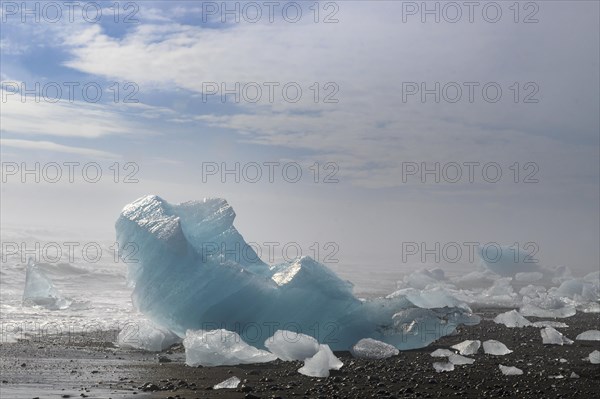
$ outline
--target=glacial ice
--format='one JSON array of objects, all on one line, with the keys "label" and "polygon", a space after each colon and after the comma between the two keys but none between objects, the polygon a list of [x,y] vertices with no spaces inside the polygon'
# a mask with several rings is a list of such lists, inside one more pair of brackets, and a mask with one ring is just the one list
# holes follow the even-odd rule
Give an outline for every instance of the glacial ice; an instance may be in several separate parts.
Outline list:
[{"label": "glacial ice", "polygon": [[461,355],[469,356],[477,353],[481,345],[481,341],[477,340],[466,340],[458,344],[452,346],[451,348],[458,350]]},{"label": "glacial ice", "polygon": [[333,353],[328,345],[320,345],[319,351],[313,356],[305,360],[304,365],[297,371],[306,376],[323,378],[329,376],[331,370],[338,370],[344,365]]},{"label": "glacial ice", "polygon": [[455,354],[455,352],[453,352],[447,349],[438,349],[436,350],[430,354],[430,356],[435,357],[448,357]]},{"label": "glacial ice", "polygon": [[591,341],[600,341],[600,331],[598,330],[591,330],[583,332],[576,337],[576,340]]},{"label": "glacial ice", "polygon": [[498,324],[503,324],[510,328],[519,328],[531,325],[531,322],[522,316],[517,310],[512,310],[498,315],[494,318],[494,322]]},{"label": "glacial ice", "polygon": [[280,359],[286,361],[300,360],[301,361],[314,356],[319,350],[319,344],[317,340],[311,336],[286,330],[277,330],[274,335],[266,340],[265,345],[266,348]]},{"label": "glacial ice", "polygon": [[454,369],[454,364],[449,362],[446,363],[436,362],[432,364],[434,368],[438,373],[442,372],[446,372],[453,371]]},{"label": "glacial ice", "polygon": [[209,331],[198,331],[188,330],[185,338],[183,342],[185,348],[186,362],[187,366],[211,366],[230,365],[247,364],[268,362],[277,359],[276,355],[249,345],[235,332],[220,329]]},{"label": "glacial ice", "polygon": [[588,357],[589,361],[593,364],[600,364],[600,351],[596,350],[594,350],[594,351],[590,353]]},{"label": "glacial ice", "polygon": [[513,352],[513,351],[509,349],[502,343],[496,340],[488,340],[483,342],[483,348],[485,353],[491,355],[501,356],[509,354]]},{"label": "glacial ice", "polygon": [[213,389],[217,390],[220,389],[233,389],[237,388],[241,381],[238,377],[234,376],[233,376],[213,386]]},{"label": "glacial ice", "polygon": [[173,344],[181,342],[181,338],[165,328],[156,325],[149,321],[141,321],[128,324],[119,332],[117,339],[117,344],[121,347],[139,349],[150,351],[157,352],[167,349]]},{"label": "glacial ice", "polygon": [[52,282],[38,267],[30,257],[26,269],[26,279],[23,297],[23,305],[36,305],[44,307],[50,310],[63,310],[68,308],[72,304],[72,300],[62,297],[54,286]]},{"label": "glacial ice", "polygon": [[502,374],[507,376],[518,375],[522,375],[523,371],[520,369],[516,367],[510,366],[499,365],[499,369],[501,370]]},{"label": "glacial ice", "polygon": [[475,360],[461,355],[455,354],[453,354],[448,357],[449,362],[455,365],[461,365],[472,364],[476,361]]},{"label": "glacial ice", "polygon": [[573,341],[564,336],[564,335],[555,329],[551,327],[545,327],[544,329],[540,330],[541,336],[544,344],[560,345],[567,344],[572,344]]},{"label": "glacial ice", "polygon": [[[128,263],[128,279],[133,287],[133,304],[152,321],[182,336],[189,330],[212,330],[223,329],[237,332],[249,344],[260,348],[276,329],[292,329],[322,339],[335,350],[347,350],[361,338],[373,338],[401,349],[423,348],[443,335],[452,334],[459,324],[476,324],[479,320],[464,303],[459,308],[454,298],[448,305],[446,296],[431,299],[436,308],[422,309],[403,294],[363,301],[354,296],[350,282],[342,280],[327,268],[309,257],[302,257],[286,263],[270,266],[264,263],[233,225],[236,213],[224,199],[208,199],[173,205],[156,196],[145,196],[126,206],[115,224],[120,249],[133,242],[138,249],[135,262]],[[415,301],[425,299],[414,296]]]},{"label": "glacial ice", "polygon": [[386,343],[369,338],[364,338],[366,339],[362,339],[358,342],[352,347],[351,352],[354,356],[358,358],[373,359],[384,359],[389,357],[394,356],[399,354],[399,350],[395,347]]}]

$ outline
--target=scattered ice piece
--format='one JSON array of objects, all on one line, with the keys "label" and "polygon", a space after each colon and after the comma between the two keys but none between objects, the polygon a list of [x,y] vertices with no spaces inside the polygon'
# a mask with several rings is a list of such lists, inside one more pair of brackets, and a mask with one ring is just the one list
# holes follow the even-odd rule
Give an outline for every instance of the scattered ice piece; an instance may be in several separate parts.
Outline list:
[{"label": "scattered ice piece", "polygon": [[578,309],[582,311],[584,313],[600,313],[600,303],[594,302],[590,302],[590,303],[583,305],[581,305]]},{"label": "scattered ice piece", "polygon": [[128,324],[119,332],[117,339],[117,343],[120,347],[127,348],[141,349],[149,351],[158,352],[168,348],[173,344],[181,342],[181,338],[167,329],[156,325],[149,321],[139,321],[141,322]]},{"label": "scattered ice piece", "polygon": [[237,388],[241,381],[239,378],[234,376],[234,377],[229,378],[213,386],[213,389],[217,390],[218,389],[233,389]]},{"label": "scattered ice piece", "polygon": [[588,357],[589,361],[593,364],[600,364],[600,351],[596,350],[594,350],[594,351],[590,353]]},{"label": "scattered ice piece", "polygon": [[512,375],[522,375],[523,373],[524,372],[520,369],[516,367],[509,366],[499,365],[499,369],[500,369],[503,375],[511,376]]},{"label": "scattered ice piece", "polygon": [[456,353],[447,349],[438,349],[436,350],[430,354],[430,356],[435,357],[448,357],[455,354]]},{"label": "scattered ice piece", "polygon": [[454,364],[449,362],[445,363],[436,362],[432,364],[434,368],[438,373],[442,372],[446,372],[453,371],[454,369]]},{"label": "scattered ice piece", "polygon": [[580,378],[580,376],[574,372],[572,372],[570,376],[570,378]]},{"label": "scattered ice piece", "polygon": [[359,342],[352,347],[351,351],[354,356],[358,358],[373,359],[383,359],[391,357],[399,354],[399,350],[395,347],[386,343],[369,338],[365,338],[360,340]]},{"label": "scattered ice piece", "polygon": [[546,327],[540,331],[542,338],[544,344],[561,345],[565,344],[569,344],[569,345],[573,343],[573,341],[562,335],[562,333],[551,327]]},{"label": "scattered ice piece", "polygon": [[451,346],[451,348],[458,350],[461,355],[465,355],[467,356],[472,355],[477,353],[481,345],[481,341],[477,340],[466,340],[458,344]]},{"label": "scattered ice piece", "polygon": [[556,379],[563,379],[564,377],[565,376],[558,374],[560,375],[550,376],[547,378]]},{"label": "scattered ice piece", "polygon": [[530,326],[531,322],[525,318],[516,310],[512,310],[498,315],[494,318],[494,322],[498,324],[503,324],[510,328],[520,328],[526,326]]},{"label": "scattered ice piece", "polygon": [[590,330],[584,332],[580,334],[576,337],[576,340],[595,341],[599,341],[600,339],[600,331],[598,330]]},{"label": "scattered ice piece", "polygon": [[304,366],[297,370],[298,372],[306,376],[323,378],[329,376],[329,370],[338,370],[344,365],[332,352],[328,345],[320,345],[319,351],[312,357],[305,360]]},{"label": "scattered ice piece", "polygon": [[275,355],[266,351],[260,350],[245,343],[237,333],[222,329],[209,331],[199,330],[188,330],[185,338],[183,342],[185,348],[186,358],[186,364],[190,366],[196,366],[200,365],[205,366],[233,365],[269,362],[278,358]]},{"label": "scattered ice piece", "polygon": [[277,330],[273,336],[265,341],[265,346],[270,352],[274,354],[280,359],[286,361],[300,360],[302,361],[315,355],[319,350],[319,342],[314,338],[304,334],[286,330]]},{"label": "scattered ice piece", "polygon": [[461,365],[472,364],[476,361],[475,360],[461,355],[455,354],[453,354],[448,357],[449,362],[455,365]]},{"label": "scattered ice piece", "polygon": [[565,360],[567,359],[561,358],[559,360],[560,363],[566,363],[569,361]]},{"label": "scattered ice piece", "polygon": [[532,325],[535,327],[543,328],[544,327],[562,328],[566,328],[570,327],[565,323],[563,322],[553,321],[537,321],[539,322],[534,322]]},{"label": "scattered ice piece", "polygon": [[502,343],[498,341],[494,340],[488,340],[483,342],[483,348],[485,353],[492,355],[502,356],[514,352],[509,349]]},{"label": "scattered ice piece", "polygon": [[58,291],[54,286],[52,282],[38,267],[30,257],[26,269],[26,281],[22,299],[24,305],[28,305],[32,304],[44,307],[50,310],[62,310],[66,309],[71,305],[72,301],[61,296]]}]

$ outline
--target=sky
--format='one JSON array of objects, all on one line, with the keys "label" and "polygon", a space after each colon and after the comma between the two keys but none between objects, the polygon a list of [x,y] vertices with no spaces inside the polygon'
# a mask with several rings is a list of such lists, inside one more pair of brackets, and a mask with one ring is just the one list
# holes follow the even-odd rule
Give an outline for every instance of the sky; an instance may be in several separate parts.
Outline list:
[{"label": "sky", "polygon": [[[320,249],[317,259],[338,269],[357,268],[366,273],[439,266],[453,271],[473,264],[464,253],[457,261],[442,248],[468,248],[468,243],[526,246],[546,266],[570,266],[577,275],[600,268],[599,2],[587,1],[481,2],[471,8],[461,2],[349,1],[272,2],[223,2],[176,1],[101,2],[82,2],[71,10],[65,2],[2,2],[0,54],[1,103],[0,120],[2,171],[1,202],[2,228],[34,228],[67,231],[75,238],[83,235],[113,239],[115,222],[123,206],[144,195],[156,194],[173,203],[212,197],[225,197],[237,212],[236,226],[248,242],[298,243],[303,255],[314,255],[314,242]],[[407,253],[412,244],[417,244],[418,253]]]}]

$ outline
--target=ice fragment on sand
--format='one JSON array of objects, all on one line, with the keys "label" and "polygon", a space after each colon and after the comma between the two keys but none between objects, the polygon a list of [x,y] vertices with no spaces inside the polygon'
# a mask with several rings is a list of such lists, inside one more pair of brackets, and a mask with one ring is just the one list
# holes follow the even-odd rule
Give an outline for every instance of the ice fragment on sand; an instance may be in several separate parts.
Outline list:
[{"label": "ice fragment on sand", "polygon": [[344,365],[332,352],[328,345],[320,345],[319,351],[311,358],[305,360],[304,366],[297,370],[298,372],[306,376],[323,378],[324,377],[328,377],[330,370],[338,370]]},{"label": "ice fragment on sand", "polygon": [[494,322],[498,324],[503,324],[510,328],[519,328],[531,325],[531,322],[522,316],[517,310],[512,310],[507,312],[500,314],[495,317]]},{"label": "ice fragment on sand", "polygon": [[509,349],[502,343],[496,340],[488,340],[483,343],[483,348],[485,353],[492,355],[502,356],[514,352]]},{"label": "ice fragment on sand", "polygon": [[352,347],[351,351],[354,356],[358,358],[373,359],[383,359],[391,357],[399,354],[399,350],[395,347],[386,343],[369,338],[365,338],[360,340],[359,342]]},{"label": "ice fragment on sand", "polygon": [[157,352],[168,348],[175,343],[181,342],[181,338],[167,329],[156,325],[149,321],[141,321],[139,322],[126,325],[119,333],[117,339],[117,343],[120,347],[140,349]]},{"label": "ice fragment on sand", "polygon": [[476,354],[478,351],[481,345],[481,341],[477,340],[466,340],[458,344],[452,346],[451,348],[458,350],[461,355],[467,355],[465,356]]},{"label": "ice fragment on sand", "polygon": [[186,358],[186,364],[190,366],[196,366],[200,365],[205,366],[234,365],[241,364],[261,363],[275,360],[278,357],[266,351],[260,350],[245,343],[237,333],[222,329],[209,331],[199,330],[188,330],[185,338],[183,342],[185,348]]},{"label": "ice fragment on sand", "polygon": [[436,350],[430,354],[430,356],[435,357],[448,357],[455,354],[456,353],[447,349],[438,349]]},{"label": "ice fragment on sand", "polygon": [[234,376],[234,377],[229,378],[213,386],[213,389],[233,389],[237,388],[241,381],[239,378]]},{"label": "ice fragment on sand", "polygon": [[454,369],[454,364],[450,363],[451,362],[445,363],[435,362],[437,363],[433,363],[433,366],[435,370],[439,373],[440,372],[446,372],[453,371]]},{"label": "ice fragment on sand", "polygon": [[277,330],[273,336],[265,341],[265,347],[280,359],[285,361],[304,360],[313,356],[319,351],[319,342],[314,338],[304,334],[286,330]]},{"label": "ice fragment on sand", "polygon": [[596,341],[600,340],[600,331],[596,330],[590,330],[584,332],[580,334],[576,337],[576,340],[595,341]]},{"label": "ice fragment on sand", "polygon": [[580,378],[580,376],[574,372],[572,372],[570,376],[570,378]]},{"label": "ice fragment on sand", "polygon": [[539,321],[533,323],[532,326],[541,328],[544,327],[563,328],[567,328],[569,327],[566,323],[554,321]]},{"label": "ice fragment on sand", "polygon": [[540,331],[542,338],[544,344],[560,345],[567,344],[571,344],[574,342],[561,334],[562,333],[551,327],[546,327]]},{"label": "ice fragment on sand", "polygon": [[499,367],[503,375],[511,376],[512,375],[522,375],[523,373],[524,372],[520,369],[515,367],[509,366],[499,365]]},{"label": "ice fragment on sand", "polygon": [[589,361],[593,364],[600,364],[600,351],[596,350],[594,350],[594,351],[590,353],[588,357]]},{"label": "ice fragment on sand", "polygon": [[460,365],[473,364],[476,360],[456,354],[453,354],[448,357],[449,362],[455,365]]}]

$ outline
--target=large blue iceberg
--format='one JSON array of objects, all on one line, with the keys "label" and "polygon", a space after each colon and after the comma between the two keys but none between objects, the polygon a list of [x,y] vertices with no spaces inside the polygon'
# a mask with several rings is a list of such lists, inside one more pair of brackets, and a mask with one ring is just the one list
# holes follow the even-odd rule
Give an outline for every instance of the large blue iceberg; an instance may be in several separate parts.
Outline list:
[{"label": "large blue iceberg", "polygon": [[173,205],[157,196],[145,196],[126,206],[116,223],[117,241],[124,252],[131,253],[134,247],[137,253],[129,257],[128,278],[133,287],[133,301],[135,306],[154,322],[184,337],[187,330],[214,330],[223,329],[236,332],[249,344],[259,347],[278,330],[290,330],[309,335],[337,350],[347,350],[362,338],[371,338],[391,344],[400,349],[424,347],[442,336],[451,334],[459,324],[477,324],[478,319],[465,304],[455,301],[445,302],[443,297],[434,302],[436,307],[420,308],[406,296],[398,295],[366,301],[353,296],[351,283],[342,280],[327,268],[309,257],[303,257],[287,263],[270,266],[262,261],[233,225],[235,213],[225,199],[208,199]]}]

